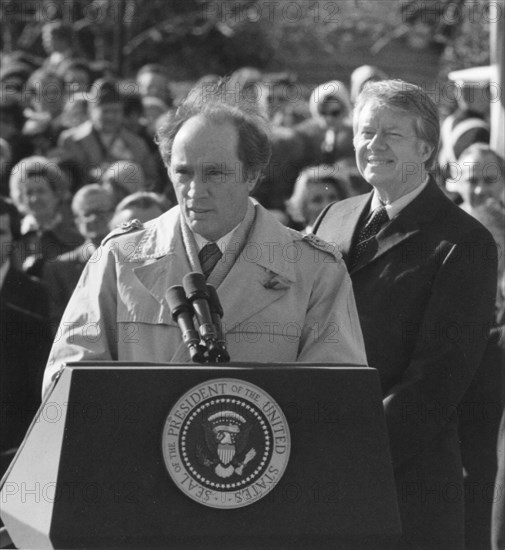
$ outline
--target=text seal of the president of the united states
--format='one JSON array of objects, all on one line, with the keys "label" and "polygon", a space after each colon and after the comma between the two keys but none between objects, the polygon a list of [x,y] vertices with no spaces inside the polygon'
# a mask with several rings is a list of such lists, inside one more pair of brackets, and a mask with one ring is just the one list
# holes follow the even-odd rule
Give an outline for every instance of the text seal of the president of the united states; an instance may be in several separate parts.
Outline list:
[{"label": "text seal of the president of the united states", "polygon": [[237,508],[251,504],[261,499],[274,488],[282,476],[289,460],[290,448],[290,436],[288,423],[280,407],[269,394],[259,387],[244,380],[224,378],[205,381],[186,392],[171,409],[164,426],[162,440],[163,456],[169,473],[175,483],[187,496],[204,505],[217,508]]}]

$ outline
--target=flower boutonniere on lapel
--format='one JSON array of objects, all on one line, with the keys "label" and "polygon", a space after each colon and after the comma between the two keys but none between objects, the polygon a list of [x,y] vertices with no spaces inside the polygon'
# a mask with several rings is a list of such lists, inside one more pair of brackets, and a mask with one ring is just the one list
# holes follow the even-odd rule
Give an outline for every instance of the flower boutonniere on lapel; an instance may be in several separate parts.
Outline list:
[{"label": "flower boutonniere on lapel", "polygon": [[271,272],[272,271],[267,271],[265,279],[261,282],[265,289],[280,290],[285,290],[289,288],[292,284],[290,280],[277,273]]}]

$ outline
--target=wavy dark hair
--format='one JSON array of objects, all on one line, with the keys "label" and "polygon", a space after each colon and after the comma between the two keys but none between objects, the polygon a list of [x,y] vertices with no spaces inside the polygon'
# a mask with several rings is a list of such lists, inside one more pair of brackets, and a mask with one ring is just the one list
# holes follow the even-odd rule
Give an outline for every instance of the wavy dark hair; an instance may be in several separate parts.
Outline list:
[{"label": "wavy dark hair", "polygon": [[238,131],[238,157],[243,164],[245,173],[250,178],[259,177],[269,161],[271,154],[271,147],[268,123],[251,102],[244,101],[236,91],[227,85],[227,81],[223,80],[217,85],[209,86],[203,85],[192,89],[177,110],[174,116],[167,117],[159,126],[156,139],[164,163],[169,167],[171,160],[171,152],[174,139],[185,122],[196,116],[201,116],[208,120],[218,124],[231,123]]}]

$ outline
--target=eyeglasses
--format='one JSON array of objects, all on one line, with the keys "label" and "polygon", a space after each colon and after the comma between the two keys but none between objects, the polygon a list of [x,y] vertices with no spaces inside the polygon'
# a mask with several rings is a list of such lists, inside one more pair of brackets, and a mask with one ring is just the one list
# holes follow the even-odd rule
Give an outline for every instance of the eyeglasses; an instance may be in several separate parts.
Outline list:
[{"label": "eyeglasses", "polygon": [[342,111],[339,109],[333,109],[335,110],[322,111],[321,114],[322,116],[337,117],[341,115]]}]

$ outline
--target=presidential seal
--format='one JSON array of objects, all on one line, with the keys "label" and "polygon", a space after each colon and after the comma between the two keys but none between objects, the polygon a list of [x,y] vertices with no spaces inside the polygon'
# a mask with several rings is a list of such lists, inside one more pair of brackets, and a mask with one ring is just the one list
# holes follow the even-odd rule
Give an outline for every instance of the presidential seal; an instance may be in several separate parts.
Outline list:
[{"label": "presidential seal", "polygon": [[163,455],[168,472],[175,483],[187,496],[204,505],[217,508],[237,508],[251,504],[261,499],[273,489],[282,476],[287,465],[290,452],[290,434],[286,419],[279,405],[261,388],[243,380],[223,378],[208,381],[193,388],[181,397],[169,413],[164,426],[162,440]]}]

